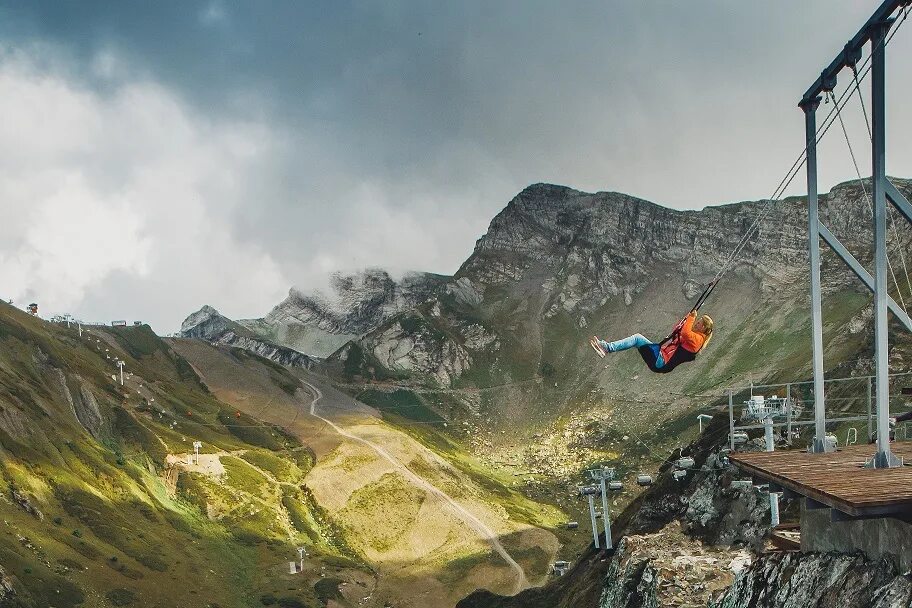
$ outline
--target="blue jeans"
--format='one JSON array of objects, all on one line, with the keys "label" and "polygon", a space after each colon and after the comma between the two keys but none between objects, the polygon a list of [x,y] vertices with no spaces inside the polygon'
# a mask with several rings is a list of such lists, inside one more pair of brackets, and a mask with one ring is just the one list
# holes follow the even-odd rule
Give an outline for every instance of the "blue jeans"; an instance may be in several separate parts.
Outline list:
[{"label": "blue jeans", "polygon": [[660,345],[651,341],[638,333],[623,339],[611,342],[601,341],[601,345],[610,352],[618,352],[634,348],[641,349],[648,346],[655,359],[655,368],[662,368],[664,365],[664,361],[660,353]]}]

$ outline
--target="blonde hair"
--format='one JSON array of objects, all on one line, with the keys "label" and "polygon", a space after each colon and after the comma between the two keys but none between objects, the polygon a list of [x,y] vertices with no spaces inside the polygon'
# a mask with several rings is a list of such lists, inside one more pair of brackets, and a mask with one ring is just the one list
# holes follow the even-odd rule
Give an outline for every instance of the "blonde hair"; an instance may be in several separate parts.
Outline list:
[{"label": "blonde hair", "polygon": [[700,320],[704,328],[702,332],[706,338],[701,349],[701,350],[707,346],[711,340],[713,333],[714,323],[712,318],[708,315],[703,315]]}]

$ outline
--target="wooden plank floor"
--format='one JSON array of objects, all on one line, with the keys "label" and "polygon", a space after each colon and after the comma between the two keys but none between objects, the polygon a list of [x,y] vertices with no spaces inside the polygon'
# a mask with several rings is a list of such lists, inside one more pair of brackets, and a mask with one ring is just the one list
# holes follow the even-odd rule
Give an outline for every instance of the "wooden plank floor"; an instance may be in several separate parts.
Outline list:
[{"label": "wooden plank floor", "polygon": [[[836,453],[813,454],[797,450],[770,452],[733,453],[729,454],[731,462],[744,471],[758,478],[775,483],[785,488],[851,515],[881,514],[895,511],[912,510],[912,466],[884,469],[866,469],[862,466],[876,451],[876,445],[854,445],[840,448]],[[912,441],[891,443],[893,453],[912,465]]]}]

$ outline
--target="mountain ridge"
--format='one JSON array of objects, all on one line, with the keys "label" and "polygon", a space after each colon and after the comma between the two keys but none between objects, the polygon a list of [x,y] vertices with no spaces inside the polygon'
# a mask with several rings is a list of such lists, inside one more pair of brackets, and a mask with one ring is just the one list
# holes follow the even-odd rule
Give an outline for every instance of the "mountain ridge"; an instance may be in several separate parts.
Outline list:
[{"label": "mountain ridge", "polygon": [[[566,186],[536,182],[519,192],[492,220],[471,254],[452,277],[427,274],[406,297],[390,296],[403,291],[383,270],[372,270],[348,283],[382,287],[352,291],[348,310],[360,324],[344,333],[299,314],[292,323],[241,322],[259,336],[293,349],[302,345],[286,339],[292,327],[330,332],[331,348],[326,347],[324,369],[349,379],[408,378],[411,383],[454,389],[500,385],[554,375],[569,380],[586,361],[585,336],[594,332],[614,338],[639,331],[657,339],[666,334],[757,222],[756,229],[705,308],[721,322],[710,353],[719,377],[748,372],[731,352],[751,344],[751,331],[774,332],[778,337],[808,330],[806,318],[770,322],[779,317],[777,296],[806,302],[803,277],[807,274],[806,231],[807,213],[801,197],[708,206],[698,210],[674,210],[637,197],[615,192],[586,193]],[[863,263],[870,258],[871,236],[857,226],[867,222],[862,187],[858,182],[846,182],[821,195],[821,217]],[[826,305],[845,317],[848,336],[832,335],[834,348],[845,350],[871,319],[857,304],[865,297],[850,271],[824,247],[823,283]],[[690,365],[674,376],[699,390],[698,367]],[[300,293],[295,291],[269,314],[277,320]],[[795,358],[807,348],[802,342],[788,345],[781,358]],[[603,390],[631,390],[616,378],[600,380]],[[663,378],[645,377],[647,392],[663,387]],[[621,357],[623,374],[636,375],[636,363]],[[770,357],[750,372],[757,376],[772,368]],[[463,395],[462,405],[477,412],[478,401]],[[900,247],[912,242],[912,230],[902,229]],[[896,179],[898,188],[912,193],[912,181]],[[345,292],[345,281],[336,280],[335,285]]]}]

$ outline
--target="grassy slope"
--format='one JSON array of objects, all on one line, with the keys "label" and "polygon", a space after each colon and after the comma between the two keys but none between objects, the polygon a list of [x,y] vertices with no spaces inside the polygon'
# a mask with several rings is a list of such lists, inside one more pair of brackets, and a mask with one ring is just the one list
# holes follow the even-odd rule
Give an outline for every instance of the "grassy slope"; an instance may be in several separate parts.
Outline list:
[{"label": "grassy slope", "polygon": [[[30,317],[4,304],[0,306],[0,461],[0,511],[8,533],[0,535],[0,559],[23,606],[129,605],[158,606],[193,605],[257,605],[263,593],[316,605],[315,576],[291,577],[285,573],[298,545],[309,546],[312,554],[338,558],[345,551],[327,528],[313,502],[298,485],[313,459],[295,439],[248,416],[238,416],[206,391],[189,365],[146,328],[93,329],[83,335]],[[239,454],[222,458],[228,474],[224,479],[167,469],[166,454],[188,452],[191,440],[202,440],[205,452]],[[101,421],[91,435],[76,419],[60,382],[60,376],[78,403],[80,394],[91,393],[97,402]],[[125,389],[110,379],[115,369],[106,354],[123,358],[134,375]],[[42,514],[40,519],[13,501],[14,491]]]},{"label": "grassy slope", "polygon": [[[317,464],[304,480],[331,519],[338,522],[350,544],[376,567],[379,579],[373,599],[398,605],[420,605],[421,598],[446,607],[477,587],[509,590],[516,581],[507,564],[492,554],[490,547],[435,497],[402,482],[401,473],[366,445],[342,439],[318,419],[307,415],[307,390],[295,399],[286,393],[268,392],[255,386],[258,380],[235,368],[226,350],[195,341],[177,340],[170,342],[204,375],[206,384],[222,399],[272,422],[283,425],[312,446],[318,456]],[[411,425],[401,414],[438,416],[408,391],[390,395],[378,390],[363,398],[381,407],[387,423],[399,421],[407,436],[385,424],[379,424],[372,411],[324,385],[326,379],[298,369],[294,372],[324,391],[320,413],[353,433],[376,443],[414,473],[452,496],[502,534],[501,540],[516,554],[532,579],[541,579],[556,548],[556,539],[546,530],[526,527],[528,523],[554,529],[566,516],[546,504],[536,504],[509,488],[512,478],[495,477],[462,446],[442,435],[443,443],[421,440],[430,425]],[[395,527],[389,523],[394,514],[403,515]],[[537,553],[530,545],[543,546]]]}]

